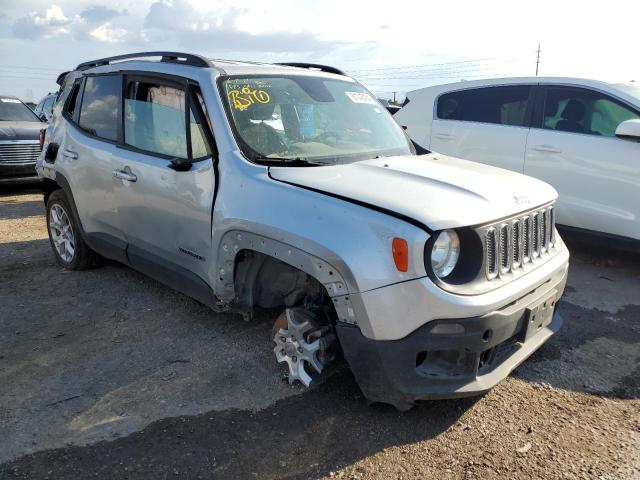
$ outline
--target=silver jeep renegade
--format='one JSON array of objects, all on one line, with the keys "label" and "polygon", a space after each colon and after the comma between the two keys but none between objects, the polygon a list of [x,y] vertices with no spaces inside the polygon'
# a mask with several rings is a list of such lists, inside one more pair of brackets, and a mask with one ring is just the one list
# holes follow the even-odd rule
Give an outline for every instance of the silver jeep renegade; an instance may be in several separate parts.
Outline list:
[{"label": "silver jeep renegade", "polygon": [[255,307],[274,310],[273,338],[275,359],[287,366],[289,380],[309,385],[334,362],[345,358],[368,401],[390,403],[404,410],[417,400],[475,395],[490,389],[543,344],[562,324],[554,308],[565,287],[569,254],[554,226],[555,191],[547,184],[522,175],[437,154],[417,155],[410,141],[388,112],[364,87],[335,68],[308,64],[265,64],[206,59],[200,56],[170,52],[149,52],[107,58],[81,64],[65,77],[37,167],[44,184],[48,231],[55,256],[62,266],[74,270],[90,268],[101,256],[122,262],[220,311],[235,311],[250,319]]}]

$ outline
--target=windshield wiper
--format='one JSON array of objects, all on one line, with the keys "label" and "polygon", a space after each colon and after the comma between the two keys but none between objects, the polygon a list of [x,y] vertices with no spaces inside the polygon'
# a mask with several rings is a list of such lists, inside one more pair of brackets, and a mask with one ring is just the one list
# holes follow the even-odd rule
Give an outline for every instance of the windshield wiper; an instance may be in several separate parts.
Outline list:
[{"label": "windshield wiper", "polygon": [[264,164],[276,163],[292,165],[314,166],[323,165],[327,165],[327,163],[314,160],[311,160],[307,158],[301,157],[288,158],[282,157],[257,157],[253,159],[257,163]]}]

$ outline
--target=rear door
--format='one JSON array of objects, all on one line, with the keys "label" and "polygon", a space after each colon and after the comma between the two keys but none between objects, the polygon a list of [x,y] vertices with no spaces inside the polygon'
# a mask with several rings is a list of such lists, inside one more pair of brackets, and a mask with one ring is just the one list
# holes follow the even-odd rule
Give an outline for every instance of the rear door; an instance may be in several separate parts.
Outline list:
[{"label": "rear door", "polygon": [[530,120],[530,114],[534,89],[532,85],[505,85],[468,89],[444,93],[435,99],[435,117],[431,128],[430,150],[449,155],[516,171],[522,173],[524,164],[524,155]]},{"label": "rear door", "polygon": [[119,125],[122,77],[118,74],[90,75],[75,83],[64,108],[63,115],[67,121],[56,161],[56,169],[68,180],[83,228],[93,243],[99,242],[98,248],[102,254],[118,260],[126,260],[124,254],[126,245],[115,203],[112,173],[113,169],[113,157],[120,136]]},{"label": "rear door", "polygon": [[[144,74],[125,76],[124,88],[123,143],[115,155],[114,176],[114,187],[118,202],[119,217],[128,242],[128,256],[133,266],[184,292],[201,299],[198,293],[190,290],[189,284],[197,289],[207,277],[207,260],[211,258],[212,212],[216,181],[213,159],[213,141],[204,103],[197,86],[179,78]],[[190,165],[181,168],[171,161],[176,158],[193,161]]]},{"label": "rear door", "polygon": [[541,94],[527,145],[525,173],[546,181],[560,192],[556,210],[557,222],[564,225],[640,239],[640,143],[615,137],[615,129],[622,121],[640,117],[638,109],[604,92],[576,86],[549,85],[541,88]]}]

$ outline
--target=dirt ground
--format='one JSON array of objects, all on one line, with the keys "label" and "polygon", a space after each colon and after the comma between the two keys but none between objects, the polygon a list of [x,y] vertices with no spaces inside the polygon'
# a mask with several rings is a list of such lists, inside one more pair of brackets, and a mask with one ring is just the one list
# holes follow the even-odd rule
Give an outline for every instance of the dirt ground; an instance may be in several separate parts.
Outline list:
[{"label": "dirt ground", "polygon": [[423,403],[405,414],[384,406],[368,407],[346,367],[317,387],[308,391],[287,385],[271,354],[270,317],[249,324],[234,315],[221,315],[125,267],[113,263],[85,272],[68,272],[56,265],[46,233],[42,197],[37,191],[24,188],[0,191],[0,479],[43,479],[290,478],[406,479],[565,478],[640,479],[640,257],[607,251],[571,241],[572,261],[567,291],[558,308],[565,321],[563,329],[507,379],[481,398]]}]

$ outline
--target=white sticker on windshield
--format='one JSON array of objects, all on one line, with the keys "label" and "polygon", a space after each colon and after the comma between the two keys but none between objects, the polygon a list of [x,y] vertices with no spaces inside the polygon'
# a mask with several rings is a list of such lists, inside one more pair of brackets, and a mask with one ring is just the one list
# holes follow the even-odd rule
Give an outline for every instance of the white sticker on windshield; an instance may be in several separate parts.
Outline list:
[{"label": "white sticker on windshield", "polygon": [[6,98],[2,98],[0,101],[4,103],[22,103],[19,100],[15,99]]},{"label": "white sticker on windshield", "polygon": [[369,94],[361,92],[352,92],[346,91],[345,94],[349,97],[351,101],[355,103],[366,104],[377,104],[378,102],[373,98]]}]

